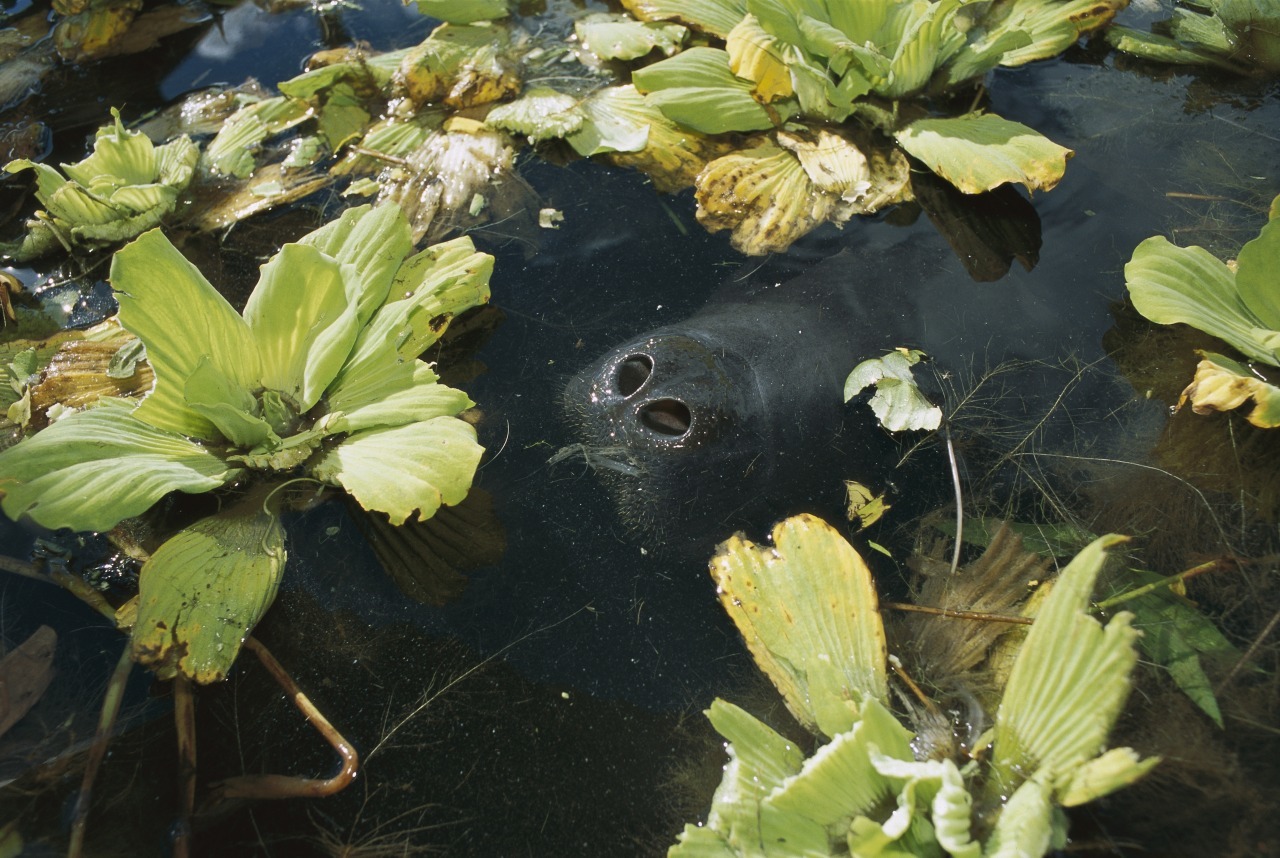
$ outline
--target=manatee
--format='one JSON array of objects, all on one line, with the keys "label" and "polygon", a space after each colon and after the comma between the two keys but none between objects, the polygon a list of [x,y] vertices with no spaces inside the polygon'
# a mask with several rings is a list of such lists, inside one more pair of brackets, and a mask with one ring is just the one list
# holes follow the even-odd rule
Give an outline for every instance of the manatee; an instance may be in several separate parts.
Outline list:
[{"label": "manatee", "polygon": [[741,527],[763,526],[779,515],[831,505],[839,497],[842,479],[854,479],[878,490],[886,487],[899,454],[896,443],[879,427],[867,405],[844,404],[843,381],[857,362],[909,343],[900,340],[910,315],[885,298],[875,277],[862,282],[848,276],[860,266],[839,257],[790,279],[726,285],[700,310],[686,320],[643,333],[611,350],[570,380],[564,392],[564,407],[581,443],[558,453],[553,462],[581,453],[607,486],[626,525],[632,530],[670,537],[675,523],[724,534]]}]

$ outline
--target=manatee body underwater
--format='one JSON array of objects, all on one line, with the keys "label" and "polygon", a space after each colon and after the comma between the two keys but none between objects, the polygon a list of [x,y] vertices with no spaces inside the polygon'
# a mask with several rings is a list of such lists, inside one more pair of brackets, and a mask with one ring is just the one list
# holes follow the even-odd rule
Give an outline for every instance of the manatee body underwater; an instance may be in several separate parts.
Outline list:
[{"label": "manatee body underwater", "polygon": [[686,320],[646,332],[614,348],[574,377],[565,388],[564,407],[581,443],[556,457],[580,453],[606,486],[629,530],[665,538],[711,530],[725,536],[737,529],[763,528],[776,518],[803,509],[823,511],[837,503],[842,479],[854,479],[879,491],[887,487],[900,452],[897,444],[878,424],[866,403],[843,403],[843,380],[858,362],[904,344],[912,312],[889,297],[875,277],[851,276],[851,272],[876,270],[880,264],[859,265],[845,253],[790,279],[727,284],[700,310]]}]

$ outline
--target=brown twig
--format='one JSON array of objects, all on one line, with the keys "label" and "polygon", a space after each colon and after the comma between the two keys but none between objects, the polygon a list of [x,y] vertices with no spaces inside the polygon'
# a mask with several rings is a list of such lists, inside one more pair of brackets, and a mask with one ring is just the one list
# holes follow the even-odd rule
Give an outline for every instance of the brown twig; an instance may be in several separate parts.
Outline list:
[{"label": "brown twig", "polygon": [[1033,619],[1028,617],[980,612],[949,609],[895,602],[882,602],[882,607],[900,611],[921,613],[944,617],[990,622],[999,622],[1028,625],[1033,624]]},{"label": "brown twig", "polygon": [[1235,677],[1245,664],[1249,663],[1263,643],[1271,634],[1280,622],[1280,610],[1278,610],[1255,639],[1240,657],[1224,677],[1215,687],[1213,691],[1215,696],[1220,695],[1222,691]]},{"label": "brown twig", "polygon": [[356,750],[328,721],[296,684],[282,666],[256,638],[250,636],[245,639],[244,646],[255,654],[311,724],[329,743],[340,757],[342,764],[338,772],[328,779],[317,779],[286,775],[246,775],[230,778],[217,785],[210,804],[232,799],[255,799],[329,796],[341,791],[355,779],[360,764]]}]

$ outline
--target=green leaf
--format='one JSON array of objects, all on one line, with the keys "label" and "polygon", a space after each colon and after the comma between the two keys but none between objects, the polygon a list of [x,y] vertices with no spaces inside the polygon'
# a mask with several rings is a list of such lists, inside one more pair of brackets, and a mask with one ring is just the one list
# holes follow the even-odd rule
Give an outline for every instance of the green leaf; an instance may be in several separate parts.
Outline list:
[{"label": "green leaf", "polygon": [[724,39],[732,28],[747,12],[746,0],[623,0],[623,5],[634,15],[644,21],[665,20],[674,20]]},{"label": "green leaf", "polygon": [[764,130],[775,125],[769,113],[753,96],[753,82],[735,76],[730,69],[729,55],[725,51],[711,48],[696,47],[636,71],[633,75],[633,84],[670,119],[700,132],[713,134],[734,131]]},{"label": "green leaf", "polygon": [[279,96],[255,102],[239,109],[227,121],[206,148],[204,157],[207,164],[213,171],[245,179],[251,175],[256,165],[254,154],[268,137],[281,132],[309,118],[312,110],[306,101]]},{"label": "green leaf", "polygon": [[401,376],[388,376],[383,387],[368,390],[362,398],[366,401],[362,404],[348,403],[348,410],[332,413],[323,418],[321,424],[326,434],[349,433],[377,427],[392,427],[442,416],[454,416],[475,405],[465,393],[437,382],[437,378],[431,367],[417,360],[402,383]]},{"label": "green leaf", "polygon": [[198,521],[170,538],[144,564],[139,579],[138,616],[132,631],[132,648],[135,660],[154,669],[159,679],[171,679],[180,675],[202,684],[224,680],[242,645],[274,600],[286,560],[285,533],[277,517],[261,507],[260,500]]},{"label": "green leaf", "polygon": [[337,152],[347,143],[360,138],[373,117],[363,108],[365,103],[356,92],[350,83],[342,83],[334,86],[329,90],[323,104],[317,113],[317,130],[331,152]]},{"label": "green leaf", "polygon": [[393,282],[405,258],[414,248],[407,220],[398,205],[384,204],[376,207],[366,205],[346,210],[340,216],[301,238],[299,243],[313,247],[339,262],[352,265],[358,276],[358,288],[348,296],[358,309],[357,318],[363,326],[387,299]]},{"label": "green leaf", "polygon": [[461,502],[468,492],[483,449],[476,441],[474,427],[454,417],[438,417],[398,427],[373,429],[354,433],[324,453],[311,472],[317,479],[344,487],[364,509],[387,513],[392,524],[400,525],[416,512],[419,520],[429,519],[442,504],[451,505]]},{"label": "green leaf", "polygon": [[1160,235],[1144,240],[1135,250],[1132,259],[1125,267],[1126,284],[1135,307],[1145,318],[1160,324],[1185,323],[1221,339],[1251,358],[1280,367],[1280,344],[1270,344],[1266,338],[1271,333],[1245,304],[1237,288],[1236,275],[1222,262],[1201,247],[1176,247]]},{"label": "green leaf", "polygon": [[245,389],[228,378],[206,356],[201,358],[184,385],[183,394],[188,407],[214,424],[220,434],[237,446],[255,446],[274,434],[270,425],[261,417],[254,397]]},{"label": "green leaf", "polygon": [[720,545],[710,567],[722,604],[745,639],[755,660],[783,695],[789,709],[804,726],[832,737],[851,728],[865,700],[887,700],[886,645],[871,573],[862,558],[833,528],[814,516],[800,514],[776,525],[772,533],[773,547],[761,546],[736,535]]},{"label": "green leaf", "polygon": [[910,744],[913,734],[904,727],[876,699],[868,699],[852,729],[838,734],[806,760],[798,773],[788,777],[767,797],[769,804],[783,811],[801,815],[827,827],[869,813],[893,794],[893,783],[877,771],[870,756],[877,752],[908,759],[912,756]]},{"label": "green leaf", "polygon": [[76,164],[62,164],[63,170],[70,180],[95,193],[104,193],[121,186],[144,184],[153,182],[158,174],[154,145],[142,132],[125,130],[118,111],[113,108],[114,125],[101,127],[96,134],[93,154]]},{"label": "green leaf", "polygon": [[310,411],[346,361],[359,333],[355,302],[357,275],[353,266],[344,266],[311,245],[287,244],[262,267],[261,276],[246,305],[243,317],[251,330],[261,358],[261,385],[287,396],[299,414]]},{"label": "green leaf", "polygon": [[100,406],[68,415],[0,454],[0,487],[4,512],[14,520],[25,514],[44,527],[91,531],[107,531],[125,518],[140,515],[167,493],[177,490],[194,493],[212,490],[236,478],[240,472],[226,464],[212,451],[185,438],[136,419],[132,404],[106,399]]},{"label": "green leaf", "polygon": [[788,778],[799,771],[802,757],[795,745],[749,714],[730,703],[716,699],[707,714],[716,730],[728,740],[729,761],[713,799],[706,826],[721,835],[727,843],[743,848],[747,843],[755,847],[750,854],[767,854],[781,858],[824,854],[828,842],[825,828],[804,816],[772,806],[765,799]]},{"label": "green leaf", "polygon": [[891,432],[909,430],[935,430],[941,425],[942,410],[931,403],[918,388],[911,369],[925,354],[917,350],[898,349],[879,358],[866,360],[856,366],[847,378],[844,387],[844,398],[846,403],[867,387],[874,385],[876,390],[869,403],[881,425]]},{"label": "green leaf", "polygon": [[508,0],[417,0],[418,10],[421,14],[454,24],[469,24],[474,22],[503,18],[510,14]]},{"label": "green leaf", "polygon": [[1190,47],[1172,38],[1127,27],[1117,26],[1107,29],[1106,36],[1108,43],[1117,50],[1151,61],[1181,65],[1211,65],[1231,71],[1240,71],[1239,66],[1228,59]]},{"label": "green leaf", "polygon": [[995,828],[985,844],[984,853],[988,858],[1021,858],[1046,855],[1054,841],[1065,833],[1065,821],[1056,816],[1049,789],[1034,777],[1017,788],[1002,808]]},{"label": "green leaf", "polygon": [[655,22],[639,22],[627,16],[605,13],[593,13],[575,20],[575,33],[584,47],[599,58],[607,60],[630,60],[644,57],[656,48],[668,56],[677,52],[687,36],[687,28],[678,24]]},{"label": "green leaf", "polygon": [[1074,770],[1069,781],[1059,797],[1059,803],[1065,807],[1077,806],[1099,798],[1135,782],[1161,761],[1159,757],[1153,757],[1141,760],[1132,748],[1115,748],[1106,752]]},{"label": "green leaf", "polygon": [[1078,554],[1058,576],[1014,662],[995,721],[991,789],[1006,794],[1031,774],[1056,791],[1065,788],[1076,770],[1099,754],[1130,690],[1129,674],[1138,658],[1133,642],[1139,633],[1131,627],[1132,614],[1120,611],[1105,628],[1087,614],[1093,585],[1106,559],[1106,550],[1124,541],[1122,537],[1111,535],[1099,538]]},{"label": "green leaf", "polygon": [[1262,228],[1258,236],[1244,245],[1238,254],[1235,280],[1236,290],[1242,302],[1262,324],[1266,328],[1274,332],[1280,331],[1280,290],[1277,286],[1276,274],[1280,267],[1280,221],[1269,220]]},{"label": "green leaf", "polygon": [[567,142],[583,157],[609,152],[638,152],[646,147],[650,133],[652,118],[656,116],[662,122],[671,123],[657,107],[638,96],[633,86],[621,87],[605,87],[591,94],[581,105],[584,121],[581,128],[566,137]]},{"label": "green leaf", "polygon": [[432,246],[407,260],[396,274],[391,290],[392,294],[409,296],[388,303],[379,309],[360,334],[347,362],[326,392],[329,410],[349,412],[374,400],[371,391],[405,389],[413,371],[409,361],[417,357],[441,336],[455,314],[489,301],[488,281],[493,269],[493,256],[476,252],[470,238],[463,237]]},{"label": "green leaf", "polygon": [[136,418],[184,435],[211,440],[220,438],[211,422],[188,407],[184,398],[184,384],[205,357],[226,377],[249,392],[257,388],[260,369],[258,350],[247,323],[158,230],[149,231],[116,253],[112,261],[110,279],[120,306],[120,324],[144,342],[157,381],[136,412]]},{"label": "green leaf", "polygon": [[962,117],[917,120],[894,134],[895,138],[907,152],[924,163],[935,173],[968,194],[984,193],[1006,183],[1022,184],[1030,191],[1052,189],[1063,176],[1067,160],[1074,152],[1054,143],[1029,127],[989,114],[970,114]]}]

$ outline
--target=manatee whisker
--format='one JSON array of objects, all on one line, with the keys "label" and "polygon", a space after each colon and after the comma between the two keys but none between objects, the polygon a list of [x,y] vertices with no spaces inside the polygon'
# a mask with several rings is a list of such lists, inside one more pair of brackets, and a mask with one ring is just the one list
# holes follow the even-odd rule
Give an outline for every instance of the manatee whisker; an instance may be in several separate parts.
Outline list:
[{"label": "manatee whisker", "polygon": [[621,446],[597,447],[580,443],[576,443],[561,448],[547,460],[547,465],[553,465],[574,457],[580,454],[587,465],[597,471],[606,470],[632,477],[640,477],[645,470],[627,448]]}]

